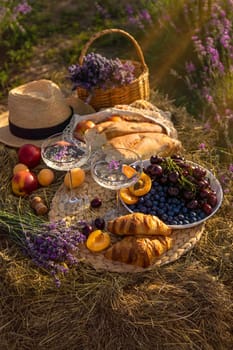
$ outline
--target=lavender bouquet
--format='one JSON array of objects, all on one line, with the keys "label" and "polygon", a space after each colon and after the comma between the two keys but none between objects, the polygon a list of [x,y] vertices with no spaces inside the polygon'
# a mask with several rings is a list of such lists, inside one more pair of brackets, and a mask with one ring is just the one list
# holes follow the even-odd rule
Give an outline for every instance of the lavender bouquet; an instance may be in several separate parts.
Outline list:
[{"label": "lavender bouquet", "polygon": [[24,214],[23,216],[5,211],[0,211],[0,224],[1,234],[4,233],[18,245],[26,256],[30,257],[35,264],[53,276],[56,284],[59,288],[61,282],[59,276],[68,272],[69,268],[78,264],[78,260],[76,256],[79,244],[85,241],[86,237],[82,234],[78,225],[73,225],[67,226],[67,223],[63,220],[55,222],[47,222],[33,214]]},{"label": "lavender bouquet", "polygon": [[125,85],[131,83],[135,79],[134,72],[135,68],[133,64],[129,61],[123,62],[118,58],[114,59],[109,59],[99,54],[93,53],[89,53],[84,57],[82,65],[76,64],[72,65],[68,68],[69,74],[69,78],[73,85],[72,89],[74,90],[78,87],[84,88],[90,92],[90,93],[96,88],[106,89]]}]

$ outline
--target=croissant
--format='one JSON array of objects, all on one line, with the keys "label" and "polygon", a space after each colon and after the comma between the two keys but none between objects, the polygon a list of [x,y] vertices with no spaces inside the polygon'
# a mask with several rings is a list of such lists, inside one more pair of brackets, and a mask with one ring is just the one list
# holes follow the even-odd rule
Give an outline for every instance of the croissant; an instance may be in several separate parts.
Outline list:
[{"label": "croissant", "polygon": [[108,231],[115,234],[122,235],[159,235],[168,236],[171,232],[171,228],[169,227],[162,221],[156,216],[140,213],[134,213],[118,217],[108,222],[107,227]]},{"label": "croissant", "polygon": [[114,244],[106,251],[104,256],[108,259],[141,267],[147,267],[151,265],[154,261],[154,260],[160,256],[169,249],[170,249],[172,245],[172,241],[171,237],[166,236],[148,237],[142,237],[128,236],[119,241]]}]

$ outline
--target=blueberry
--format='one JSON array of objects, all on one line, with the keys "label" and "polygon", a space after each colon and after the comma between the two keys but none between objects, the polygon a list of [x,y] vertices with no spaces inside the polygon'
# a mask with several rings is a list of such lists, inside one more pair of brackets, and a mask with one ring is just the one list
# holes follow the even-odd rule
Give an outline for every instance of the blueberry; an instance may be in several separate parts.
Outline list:
[{"label": "blueberry", "polygon": [[177,225],[179,223],[175,220],[172,220],[171,223],[173,225]]},{"label": "blueberry", "polygon": [[175,214],[178,214],[180,212],[180,208],[178,207],[174,207],[173,210]]},{"label": "blueberry", "polygon": [[147,212],[147,208],[145,206],[141,206],[140,208],[140,212],[145,213]]},{"label": "blueberry", "polygon": [[179,214],[178,217],[179,220],[184,220],[184,215],[183,214]]},{"label": "blueberry", "polygon": [[151,208],[153,204],[153,203],[150,199],[146,199],[145,204],[145,205],[147,208]]},{"label": "blueberry", "polygon": [[163,196],[160,197],[160,202],[163,203],[166,201],[165,197]]},{"label": "blueberry", "polygon": [[157,194],[156,193],[156,189],[152,187],[150,191],[151,195]]},{"label": "blueberry", "polygon": [[168,216],[165,212],[164,215],[163,213],[161,217],[163,221],[166,221],[168,218]]},{"label": "blueberry", "polygon": [[145,202],[145,201],[144,197],[139,197],[138,203],[140,203],[140,204]]}]

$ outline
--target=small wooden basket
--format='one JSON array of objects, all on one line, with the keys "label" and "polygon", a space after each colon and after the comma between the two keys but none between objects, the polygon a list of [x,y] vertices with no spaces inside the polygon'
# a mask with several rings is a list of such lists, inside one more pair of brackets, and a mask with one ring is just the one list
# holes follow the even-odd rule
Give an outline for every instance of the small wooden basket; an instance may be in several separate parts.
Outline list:
[{"label": "small wooden basket", "polygon": [[[135,39],[128,33],[123,30],[119,29],[107,29],[94,34],[90,39],[83,48],[81,52],[79,60],[79,64],[82,65],[84,57],[92,43],[97,39],[104,35],[109,34],[116,33],[121,34],[129,39],[135,47],[137,55],[140,61],[129,61],[134,65],[135,69],[134,71],[135,79],[131,83],[118,87],[111,88],[107,89],[102,89],[98,88],[94,89],[93,94],[88,102],[96,111],[100,110],[101,108],[105,108],[112,107],[118,104],[129,104],[139,99],[143,99],[145,100],[149,99],[150,92],[149,83],[149,73],[147,65],[146,65],[142,51],[139,45]],[[86,89],[78,87],[77,92],[79,98],[86,102],[89,96],[89,93]],[[122,60],[120,61],[124,62],[127,60]]]}]

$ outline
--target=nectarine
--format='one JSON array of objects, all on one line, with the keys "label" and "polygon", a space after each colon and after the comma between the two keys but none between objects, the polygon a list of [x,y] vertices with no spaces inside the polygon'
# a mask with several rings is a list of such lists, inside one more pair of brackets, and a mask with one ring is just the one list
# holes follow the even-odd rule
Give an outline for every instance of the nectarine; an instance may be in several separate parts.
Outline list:
[{"label": "nectarine", "polygon": [[29,194],[38,188],[38,182],[36,174],[26,170],[21,170],[14,175],[11,182],[12,188],[13,193],[19,196],[24,196]]},{"label": "nectarine", "polygon": [[18,151],[18,156],[19,162],[24,164],[28,166],[30,168],[32,168],[36,166],[40,163],[41,157],[41,151],[40,147],[37,146],[32,144],[25,144],[21,146]]}]

